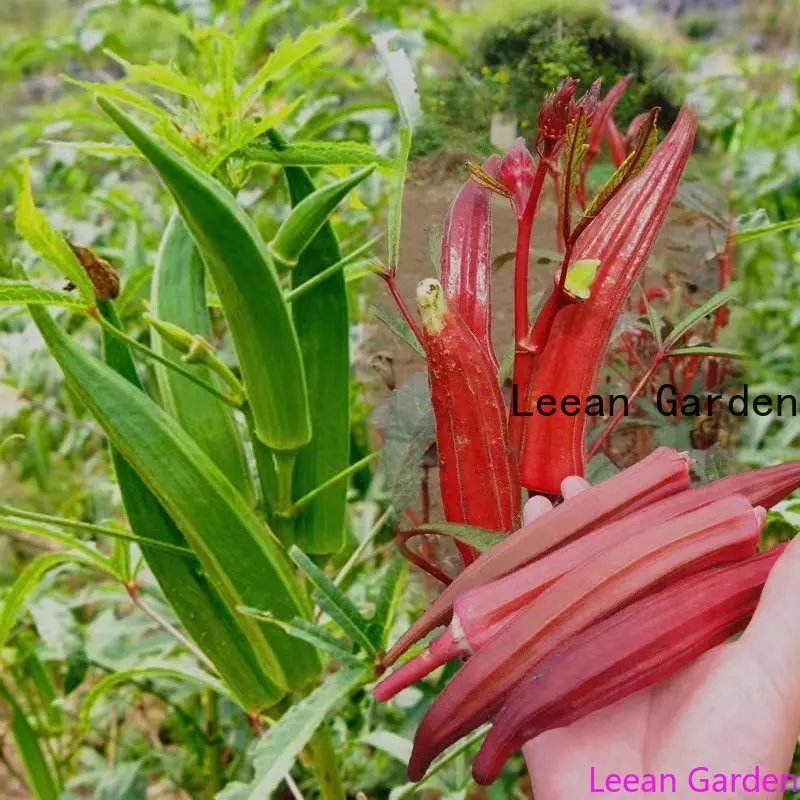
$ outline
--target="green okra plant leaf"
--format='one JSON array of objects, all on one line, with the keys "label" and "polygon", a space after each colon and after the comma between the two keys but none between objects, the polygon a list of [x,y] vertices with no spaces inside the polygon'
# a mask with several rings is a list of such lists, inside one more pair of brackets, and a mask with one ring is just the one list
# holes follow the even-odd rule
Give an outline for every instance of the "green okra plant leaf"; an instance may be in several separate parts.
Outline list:
[{"label": "green okra plant leaf", "polygon": [[35,800],[57,800],[60,794],[58,781],[45,756],[40,742],[41,736],[32,727],[24,710],[15,699],[15,693],[0,679],[0,700],[11,709],[11,730],[23,767],[28,786]]},{"label": "green okra plant leaf", "polygon": [[[156,546],[140,543],[143,555],[186,632],[198,646],[214,663],[222,679],[230,686],[240,705],[252,712],[275,702],[282,694],[279,679],[272,675],[250,640],[252,630],[227,603],[223,595],[208,578],[199,561],[191,560],[182,554],[167,552]],[[132,528],[139,535],[171,547],[187,547],[187,541],[171,515],[137,472],[115,447],[111,449],[124,506]],[[142,390],[130,349],[126,343],[104,332],[103,347],[105,362],[130,383],[133,388]],[[115,328],[121,324],[111,302],[102,302],[99,310]]]},{"label": "green okra plant leaf", "polygon": [[269,252],[277,262],[288,268],[295,266],[301,253],[305,250],[345,196],[370,175],[375,169],[375,163],[361,169],[344,179],[333,182],[313,191],[297,202],[269,244]]},{"label": "green okra plant leaf", "polygon": [[[348,666],[327,677],[323,683],[309,695],[294,705],[253,747],[253,761],[255,776],[250,785],[231,784],[220,797],[225,797],[228,791],[232,797],[240,796],[256,800],[270,797],[289,771],[297,757],[310,741],[314,733],[341,702],[362,683],[368,679],[369,673],[364,667]],[[232,794],[235,789],[241,789],[241,795]]]},{"label": "green okra plant leaf", "polygon": [[318,604],[342,629],[352,640],[367,652],[373,655],[376,651],[376,638],[368,620],[360,612],[350,599],[296,545],[290,549],[290,557],[305,574],[317,589],[313,596]]},{"label": "green okra plant leaf", "polygon": [[22,189],[19,199],[15,220],[16,229],[34,251],[54,266],[77,287],[81,299],[88,305],[93,305],[95,295],[93,286],[85,270],[65,239],[50,225],[43,211],[36,207],[32,191],[29,165],[27,161],[23,164]]},{"label": "green okra plant leaf", "polygon": [[25,603],[47,572],[68,563],[81,563],[85,565],[97,567],[97,562],[77,552],[54,552],[42,554],[30,561],[14,582],[5,600],[0,613],[0,650],[4,647],[8,640],[15,622]]},{"label": "green okra plant leaf", "polygon": [[[292,313],[303,358],[314,437],[310,445],[299,450],[295,466],[292,491],[296,501],[348,466],[350,454],[350,326],[347,291],[343,274],[340,270],[292,300]],[[343,481],[321,492],[294,520],[293,541],[305,552],[324,555],[337,552],[344,546],[347,482]],[[325,220],[304,248],[291,275],[292,288],[303,286],[327,268],[341,260],[340,246],[330,221]],[[284,173],[291,201],[296,210],[315,196],[314,185],[305,169],[286,166]],[[268,135],[276,148],[285,147],[285,141],[275,130]]]},{"label": "green okra plant leaf", "polygon": [[[254,491],[246,460],[243,443],[229,406],[162,365],[156,365],[156,372],[162,403],[220,468],[229,480],[246,499],[254,501]],[[206,302],[205,268],[193,240],[181,218],[173,214],[162,239],[152,285],[152,308],[156,318],[175,324],[192,334],[211,340],[211,325]],[[181,354],[154,331],[153,349],[177,363],[182,363]],[[191,364],[186,367],[205,383],[214,385],[216,381],[209,367],[203,364]]]},{"label": "green okra plant leaf", "polygon": [[255,163],[276,164],[287,166],[309,167],[338,165],[367,166],[376,163],[381,166],[391,165],[391,160],[378,154],[374,147],[356,142],[300,141],[294,141],[281,148],[267,141],[251,145],[244,150],[243,155],[249,160]]},{"label": "green okra plant leaf", "polygon": [[[69,386],[105,430],[113,446],[155,496],[197,555],[205,574],[233,615],[241,604],[271,610],[281,620],[309,614],[309,605],[277,540],[213,462],[184,430],[146,395],[104,363],[92,357],[61,330],[43,309],[31,307],[31,312],[49,348],[66,375]],[[315,651],[274,628],[240,616],[240,622],[264,672],[275,685],[273,696],[264,703],[276,702],[283,690],[302,687],[317,676],[321,665]]]},{"label": "green okra plant leaf", "polygon": [[0,279],[0,306],[37,304],[42,305],[52,305],[70,308],[85,309],[88,302],[76,295],[37,286],[27,281],[22,281],[6,279]]},{"label": "green okra plant leaf", "polygon": [[172,195],[205,263],[211,273],[232,334],[252,413],[256,435],[266,446],[279,451],[294,451],[311,441],[311,424],[305,378],[299,344],[274,266],[268,258],[265,245],[254,224],[224,186],[163,146],[146,130],[103,96],[96,101],[151,163]]},{"label": "green okra plant leaf", "polygon": [[231,698],[224,685],[207,673],[198,669],[190,669],[177,663],[165,662],[163,663],[152,663],[111,673],[94,684],[84,699],[80,711],[80,724],[85,729],[89,729],[92,713],[96,705],[103,697],[116,688],[129,682],[145,679],[172,679],[182,684],[189,683],[212,691],[222,696]]}]

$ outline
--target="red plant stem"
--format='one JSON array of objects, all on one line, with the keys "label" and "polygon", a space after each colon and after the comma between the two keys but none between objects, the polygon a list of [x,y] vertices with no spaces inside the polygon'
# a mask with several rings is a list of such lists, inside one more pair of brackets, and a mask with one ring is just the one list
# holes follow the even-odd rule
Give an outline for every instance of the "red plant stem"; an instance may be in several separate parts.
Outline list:
[{"label": "red plant stem", "polygon": [[540,155],[527,203],[518,224],[515,260],[514,300],[515,340],[517,347],[522,345],[528,333],[529,323],[528,295],[530,250],[533,226],[543,185],[548,169],[548,161],[552,151],[552,142],[546,141],[543,146],[543,151]]},{"label": "red plant stem", "polygon": [[452,583],[452,579],[444,573],[441,569],[410,549],[407,544],[408,540],[417,536],[423,535],[419,530],[411,530],[398,532],[395,537],[395,543],[398,550],[407,560],[446,586]]},{"label": "red plant stem", "polygon": [[424,345],[424,335],[418,322],[408,307],[398,288],[396,280],[396,268],[392,267],[387,271],[379,273],[379,274],[386,284],[402,315],[417,339],[419,343]]},{"label": "red plant stem", "polygon": [[645,365],[636,349],[635,345],[631,342],[630,335],[627,331],[623,331],[622,337],[628,351],[642,370],[646,369]]},{"label": "red plant stem", "polygon": [[[650,366],[638,383],[628,396],[628,405],[634,402],[646,387],[658,368],[667,356],[667,352],[660,348],[655,355],[653,360]],[[586,453],[586,460],[588,461],[602,449],[604,444],[624,415],[624,406],[615,413],[602,432],[595,440]]]}]

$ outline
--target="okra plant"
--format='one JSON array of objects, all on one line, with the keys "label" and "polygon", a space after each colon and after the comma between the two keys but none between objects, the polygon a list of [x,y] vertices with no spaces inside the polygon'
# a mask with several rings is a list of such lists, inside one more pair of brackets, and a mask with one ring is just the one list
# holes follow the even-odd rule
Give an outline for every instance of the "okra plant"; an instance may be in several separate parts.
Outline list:
[{"label": "okra plant", "polygon": [[[362,275],[373,241],[342,248],[335,218],[344,203],[374,201],[378,170],[391,174],[393,162],[364,143],[291,140],[278,129],[296,129],[300,103],[275,91],[297,65],[331,41],[352,19],[348,17],[281,41],[252,77],[235,74],[232,37],[210,29],[197,35],[214,44],[210,75],[204,82],[171,66],[121,63],[127,75],[117,82],[81,84],[96,99],[96,112],[118,132],[113,151],[156,176],[171,212],[162,233],[148,299],[123,316],[118,302],[126,290],[117,262],[66,236],[36,204],[32,165],[20,161],[15,224],[29,251],[13,263],[11,277],[0,279],[0,304],[26,307],[70,391],[107,437],[128,527],[102,526],[7,505],[0,507],[2,528],[48,538],[63,549],[33,562],[15,584],[0,614],[0,645],[16,634],[27,598],[48,571],[76,563],[111,578],[173,638],[178,651],[193,658],[192,670],[177,662],[139,665],[131,672],[141,678],[178,677],[234,704],[249,718],[267,753],[278,747],[280,759],[265,756],[255,766],[247,796],[266,797],[283,781],[301,751],[323,797],[344,798],[344,790],[326,716],[331,708],[374,676],[376,655],[393,620],[402,570],[393,566],[374,618],[365,618],[338,588],[372,541],[391,523],[395,512],[378,498],[379,511],[353,553],[347,479],[370,463],[374,457],[351,458],[351,381],[349,281]],[[266,165],[288,198],[273,228],[259,227],[237,197],[255,169]],[[36,732],[19,744],[39,797],[55,797],[61,788],[60,763],[45,751],[49,736]],[[152,609],[140,589],[145,563],[175,615],[170,620]],[[29,268],[40,259],[69,283],[61,290],[31,281]],[[111,679],[88,695],[80,714],[85,727],[99,698],[117,684]],[[339,623],[356,644],[334,638],[318,621],[321,611]],[[115,541],[114,559],[77,533]],[[334,556],[346,561],[334,584],[323,569]],[[151,83],[171,96],[152,98],[130,87]],[[83,143],[83,149],[108,153],[108,143]],[[84,338],[88,330],[101,340],[99,354]],[[332,655],[343,668],[326,678]],[[14,693],[0,681],[3,699]],[[155,381],[144,369],[154,365]]]}]

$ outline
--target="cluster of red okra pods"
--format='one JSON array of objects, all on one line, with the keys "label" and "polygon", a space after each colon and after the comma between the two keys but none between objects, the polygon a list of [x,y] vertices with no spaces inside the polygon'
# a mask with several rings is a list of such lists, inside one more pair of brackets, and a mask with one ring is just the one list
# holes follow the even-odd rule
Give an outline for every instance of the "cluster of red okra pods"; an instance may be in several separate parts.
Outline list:
[{"label": "cluster of red okra pods", "polygon": [[[665,139],[656,147],[656,109],[637,118],[625,138],[617,131],[610,114],[627,82],[620,82],[601,102],[597,83],[578,101],[575,80],[567,80],[547,99],[540,114],[533,155],[519,138],[502,158],[493,155],[481,167],[470,165],[471,176],[450,208],[444,228],[440,281],[422,281],[417,297],[422,325],[400,304],[425,351],[435,419],[443,507],[447,521],[512,534],[483,554],[457,541],[464,569],[384,657],[387,667],[438,626],[448,625],[424,650],[380,681],[374,695],[383,701],[453,658],[467,660],[428,710],[417,732],[408,773],[416,781],[443,749],[488,720],[495,721],[473,765],[474,778],[483,784],[495,780],[509,755],[531,737],[578,719],[670,674],[746,626],[780,546],[760,555],[756,549],[766,510],[800,485],[800,463],[764,468],[690,489],[691,460],[674,450],[661,447],[635,465],[565,501],[540,518],[520,527],[522,489],[556,498],[564,477],[585,474],[585,410],[516,416],[505,407],[491,334],[491,193],[509,198],[518,221],[515,279],[513,380],[523,411],[543,395],[588,397],[594,390],[619,315],[652,250],[693,145],[696,117],[685,106]],[[543,185],[549,175],[557,183],[558,235],[564,258],[552,290],[532,322],[528,310],[528,271],[532,229]],[[619,167],[594,200],[586,201],[586,172],[605,134]],[[393,282],[393,268],[383,277]]]}]

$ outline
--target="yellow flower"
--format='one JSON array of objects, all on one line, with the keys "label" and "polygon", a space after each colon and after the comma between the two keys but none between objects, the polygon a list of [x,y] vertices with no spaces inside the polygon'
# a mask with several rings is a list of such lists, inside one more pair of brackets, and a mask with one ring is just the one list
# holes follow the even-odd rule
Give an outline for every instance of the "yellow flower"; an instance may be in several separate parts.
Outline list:
[{"label": "yellow flower", "polygon": [[489,74],[490,72],[489,68],[485,65],[484,64],[481,68],[481,74],[485,76]]},{"label": "yellow flower", "polygon": [[504,84],[508,83],[510,79],[510,75],[508,71],[504,70],[500,70],[496,75],[497,80],[501,83]]}]

